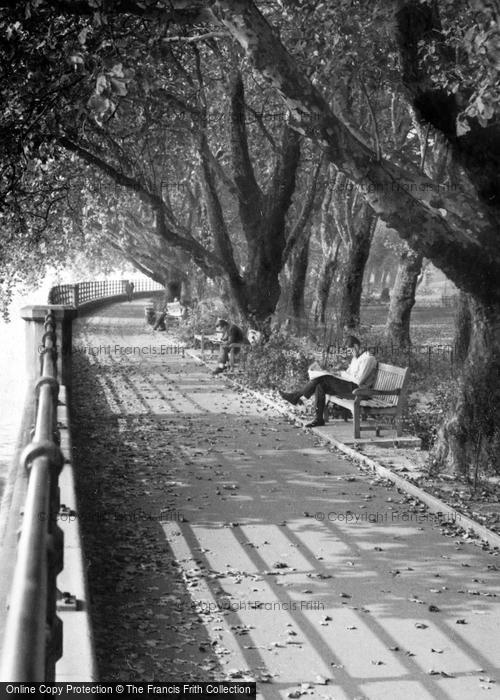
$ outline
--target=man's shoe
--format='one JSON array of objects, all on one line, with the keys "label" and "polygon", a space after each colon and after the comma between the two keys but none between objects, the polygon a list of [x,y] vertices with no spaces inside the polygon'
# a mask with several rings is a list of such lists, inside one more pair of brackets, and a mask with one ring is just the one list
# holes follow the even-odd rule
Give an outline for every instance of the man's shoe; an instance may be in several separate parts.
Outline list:
[{"label": "man's shoe", "polygon": [[305,427],[310,428],[316,427],[320,427],[325,425],[325,421],[322,419],[316,418],[308,424],[307,423]]},{"label": "man's shoe", "polygon": [[218,367],[213,370],[212,375],[217,375],[224,372],[225,370],[226,369],[222,367]]},{"label": "man's shoe", "polygon": [[297,405],[302,404],[301,398],[301,394],[298,392],[287,392],[279,391],[280,396],[285,400],[294,405]]}]

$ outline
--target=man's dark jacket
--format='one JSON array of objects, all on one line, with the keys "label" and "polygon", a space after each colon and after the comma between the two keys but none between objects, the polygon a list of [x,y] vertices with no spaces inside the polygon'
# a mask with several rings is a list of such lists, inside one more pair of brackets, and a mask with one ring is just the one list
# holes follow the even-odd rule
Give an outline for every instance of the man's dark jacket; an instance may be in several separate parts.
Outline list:
[{"label": "man's dark jacket", "polygon": [[229,345],[233,343],[244,343],[245,339],[243,331],[235,324],[230,324],[225,330],[221,339],[222,343]]}]

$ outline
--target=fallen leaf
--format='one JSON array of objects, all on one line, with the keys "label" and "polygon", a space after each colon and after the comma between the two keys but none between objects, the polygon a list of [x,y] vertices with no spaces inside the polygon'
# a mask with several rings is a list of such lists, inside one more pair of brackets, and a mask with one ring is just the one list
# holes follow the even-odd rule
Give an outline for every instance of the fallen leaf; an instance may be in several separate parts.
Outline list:
[{"label": "fallen leaf", "polygon": [[320,685],[326,685],[329,683],[329,679],[326,678],[320,675],[317,675],[315,679],[315,684]]},{"label": "fallen leaf", "polygon": [[446,678],[455,678],[455,676],[444,671],[440,671],[432,669],[428,671],[429,675],[439,675]]}]

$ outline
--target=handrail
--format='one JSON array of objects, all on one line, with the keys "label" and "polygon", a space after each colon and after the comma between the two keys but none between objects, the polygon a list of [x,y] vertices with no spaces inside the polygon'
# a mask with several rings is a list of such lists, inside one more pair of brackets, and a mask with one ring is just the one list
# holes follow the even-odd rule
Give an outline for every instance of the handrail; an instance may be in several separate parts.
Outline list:
[{"label": "handrail", "polygon": [[[109,280],[96,282],[82,282],[72,285],[59,285],[50,289],[48,302],[51,307],[31,307],[23,318],[30,322],[29,337],[35,342],[26,349],[33,359],[29,361],[30,375],[35,382],[35,425],[30,442],[24,450],[20,459],[19,494],[24,501],[20,534],[17,544],[15,562],[9,563],[10,590],[3,634],[3,646],[0,664],[0,682],[54,682],[56,674],[56,663],[62,656],[62,621],[57,615],[57,577],[63,567],[63,531],[57,526],[60,502],[58,481],[64,460],[59,444],[58,411],[59,378],[64,385],[69,366],[63,350],[71,344],[71,320],[77,313],[76,309],[106,298],[126,298],[130,280]],[[142,294],[163,290],[163,286],[150,280],[134,280],[134,291]],[[12,541],[17,522],[17,515],[12,520]],[[34,353],[40,354],[40,368]]]},{"label": "handrail", "polygon": [[56,324],[53,311],[47,311],[44,327],[41,375],[35,386],[37,404],[35,429],[31,443],[24,450],[21,460],[28,473],[27,493],[10,596],[5,636],[9,641],[4,647],[0,673],[0,682],[17,682],[53,681],[55,677],[55,663],[62,653],[62,624],[56,613],[56,576],[62,570],[63,552],[63,533],[56,524],[59,507],[58,477],[63,463],[63,456],[58,444],[57,421],[57,400],[59,388],[57,369]]},{"label": "handrail", "polygon": [[86,281],[73,284],[65,284],[52,287],[49,292],[48,299],[48,304],[59,304],[76,307],[89,302],[113,296],[126,295],[128,282],[133,282],[134,286],[134,292],[141,293],[141,292],[160,291],[164,289],[163,285],[149,279],[130,280],[124,279],[118,280],[92,281]]}]

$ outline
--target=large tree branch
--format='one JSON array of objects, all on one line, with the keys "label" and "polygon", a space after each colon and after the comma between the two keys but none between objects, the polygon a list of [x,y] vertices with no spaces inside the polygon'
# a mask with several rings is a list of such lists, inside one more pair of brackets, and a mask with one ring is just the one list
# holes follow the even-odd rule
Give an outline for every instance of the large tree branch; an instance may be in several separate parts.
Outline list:
[{"label": "large tree branch", "polygon": [[241,217],[243,222],[254,222],[256,212],[262,211],[262,194],[255,177],[250,157],[247,138],[243,81],[239,70],[233,70],[229,80],[230,102],[230,137],[233,171],[233,180],[237,190]]},{"label": "large tree branch", "polygon": [[278,146],[272,135],[265,125],[262,112],[259,112],[246,102],[245,107],[248,112],[253,115],[253,116],[264,136],[268,141],[274,151],[278,151]]},{"label": "large tree branch", "polygon": [[86,163],[97,168],[117,184],[136,193],[142,201],[150,205],[157,215],[157,230],[159,235],[172,245],[189,253],[194,261],[208,276],[212,277],[220,275],[223,267],[219,258],[213,253],[200,244],[189,232],[177,223],[171,211],[165,204],[160,195],[147,189],[143,183],[121,172],[101,158],[64,135],[58,139],[61,146],[77,155]]},{"label": "large tree branch", "polygon": [[350,242],[347,227],[348,208],[346,202],[352,195],[353,186],[348,181],[343,173],[338,171],[336,175],[335,183],[332,194],[333,207],[333,217],[338,236],[339,236],[345,249],[348,250]]},{"label": "large tree branch", "polygon": [[230,278],[243,285],[243,282],[236,264],[232,244],[226,225],[220,201],[217,192],[210,164],[208,144],[205,131],[200,134],[199,151],[202,173],[202,182],[210,226],[214,240],[217,254]]},{"label": "large tree branch", "polygon": [[109,246],[121,254],[125,258],[138,270],[143,274],[160,283],[160,284],[164,284],[166,280],[161,278],[161,275],[153,267],[149,267],[143,260],[139,260],[133,253],[125,249],[116,241],[111,236],[105,235],[106,241]]},{"label": "large tree branch", "polygon": [[223,184],[232,195],[237,199],[238,195],[238,191],[234,182],[218,159],[207,144],[207,156],[211,167],[214,172],[218,177]]},{"label": "large tree branch", "polygon": [[265,202],[266,210],[271,217],[279,216],[288,210],[295,187],[297,169],[300,161],[300,138],[298,133],[285,124],[283,128],[281,146],[274,170],[269,190],[265,196]]},{"label": "large tree branch", "polygon": [[289,108],[301,132],[321,145],[329,160],[357,184],[375,212],[416,250],[428,257],[461,288],[474,294],[487,303],[500,300],[500,291],[497,281],[500,277],[500,252],[498,248],[495,221],[475,199],[470,200],[461,192],[441,191],[431,179],[415,172],[414,166],[408,162],[402,167],[386,160],[377,161],[375,153],[356,139],[330,109],[323,97],[300,71],[265,19],[250,0],[217,0],[213,11],[239,43],[251,63],[280,94]]},{"label": "large tree branch", "polygon": [[323,161],[320,157],[313,174],[305,198],[303,206],[294,226],[287,239],[282,258],[282,264],[285,264],[293,248],[299,245],[306,231],[306,226],[310,218],[318,189],[318,181]]},{"label": "large tree branch", "polygon": [[[330,207],[334,193],[337,177],[331,177],[327,184],[322,200],[320,210],[319,237],[323,256],[327,256],[327,251],[331,244],[332,237],[330,234],[329,220],[331,219],[330,214]],[[338,237],[338,232],[335,231],[334,237]],[[328,169],[331,170],[332,166]]]}]

